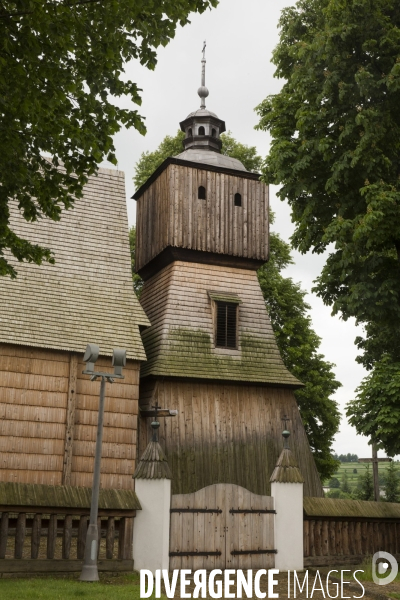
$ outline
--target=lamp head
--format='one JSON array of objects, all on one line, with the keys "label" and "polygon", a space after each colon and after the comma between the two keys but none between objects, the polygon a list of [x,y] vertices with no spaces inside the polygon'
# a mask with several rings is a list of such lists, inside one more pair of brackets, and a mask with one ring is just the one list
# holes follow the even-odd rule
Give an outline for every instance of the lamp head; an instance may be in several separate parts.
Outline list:
[{"label": "lamp head", "polygon": [[94,365],[97,360],[99,356],[99,346],[95,344],[88,344],[83,358],[84,362],[86,362],[86,370],[89,371],[94,372]]},{"label": "lamp head", "polygon": [[114,374],[117,375],[122,375],[122,368],[125,367],[126,363],[126,350],[124,349],[117,348],[113,350],[112,366],[114,367]]}]

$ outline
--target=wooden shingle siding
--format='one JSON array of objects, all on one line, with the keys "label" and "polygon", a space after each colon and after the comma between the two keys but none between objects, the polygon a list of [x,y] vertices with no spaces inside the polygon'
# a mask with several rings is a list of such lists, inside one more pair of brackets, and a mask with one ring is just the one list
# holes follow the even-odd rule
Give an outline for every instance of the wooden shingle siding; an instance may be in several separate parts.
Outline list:
[{"label": "wooden shingle siding", "polygon": [[[55,266],[44,262],[40,267],[30,263],[20,263],[12,257],[7,257],[19,273],[15,280],[4,277],[0,287],[0,343],[68,351],[82,353],[88,342],[96,342],[104,355],[111,355],[114,347],[126,348],[129,359],[146,360],[138,328],[139,324],[147,326],[148,322],[133,291],[131,275],[131,264],[125,196],[124,176],[123,172],[100,169],[98,176],[90,177],[84,189],[83,198],[75,201],[74,209],[63,211],[60,222],[44,219],[31,223],[26,222],[21,216],[16,205],[11,204],[10,226],[19,235],[37,244],[50,248],[54,252]],[[51,376],[54,368],[59,372],[62,367],[45,363],[36,376]],[[42,385],[38,380],[33,382],[33,390]],[[25,383],[21,382],[21,386],[30,389]],[[16,364],[15,373],[19,370]]]},{"label": "wooden shingle siding", "polygon": [[[144,192],[138,200],[137,213],[137,236],[136,267],[139,271],[165,248],[170,246],[267,261],[268,256],[268,187],[260,181],[245,178],[243,173],[240,177],[208,170],[206,166],[199,168],[170,164]],[[238,191],[242,197],[242,207],[234,207],[234,196]],[[206,201],[198,198],[198,186],[206,187]]]},{"label": "wooden shingle siding", "polygon": [[[64,481],[72,485],[90,487],[92,483],[99,400],[99,381],[91,382],[88,376],[81,374],[85,367],[81,354],[75,367],[77,376],[72,421],[69,433],[72,442],[69,473],[65,474],[68,447],[66,443],[67,425],[67,409],[71,366],[74,362],[68,352],[52,351],[0,344],[0,480],[5,481],[59,485]],[[101,483],[102,488],[133,489],[132,476],[135,469],[137,432],[139,362],[129,360],[124,370],[125,379],[115,384],[107,384],[106,390]],[[110,358],[100,358],[96,364],[101,370],[112,371]]]},{"label": "wooden shingle siding", "polygon": [[[298,386],[300,382],[285,368],[279,352],[255,271],[175,261],[145,282],[141,297],[141,303],[152,325],[143,332],[142,337],[148,360],[141,367],[141,377],[159,376],[189,377],[284,384]],[[238,310],[238,350],[215,347],[215,326],[212,303],[208,291],[224,294],[236,294],[241,301]]]},{"label": "wooden shingle siding", "polygon": [[[166,454],[173,475],[172,486],[173,494],[190,493],[216,483],[232,483],[242,486],[256,494],[270,495],[270,478],[282,450],[282,416],[287,415],[290,420],[290,447],[304,477],[304,496],[323,497],[323,491],[300,416],[297,404],[292,391],[280,388],[169,380],[158,380],[152,398],[146,400],[148,406],[157,400],[160,406],[179,410],[176,417],[161,419],[159,433],[160,443]],[[151,438],[150,419],[140,419],[140,446],[138,451],[141,455]]]}]

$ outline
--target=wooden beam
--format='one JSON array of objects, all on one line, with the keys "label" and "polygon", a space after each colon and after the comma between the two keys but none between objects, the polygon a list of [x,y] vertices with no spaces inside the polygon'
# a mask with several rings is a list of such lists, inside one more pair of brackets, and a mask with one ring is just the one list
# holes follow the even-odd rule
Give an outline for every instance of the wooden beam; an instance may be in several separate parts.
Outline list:
[{"label": "wooden beam", "polygon": [[[371,458],[360,458],[359,457],[358,462],[365,463],[370,463],[374,461],[375,459]],[[381,462],[392,462],[393,458],[389,458],[385,457],[387,458],[377,458],[376,460],[378,463]],[[343,464],[345,464],[344,462]]]},{"label": "wooden beam", "polygon": [[64,450],[63,470],[62,481],[62,485],[71,485],[72,454],[74,437],[75,417],[76,395],[78,356],[77,354],[71,353],[70,358],[70,365],[68,389],[67,409],[66,428]]},{"label": "wooden beam", "polygon": [[[157,417],[170,417],[177,416],[178,412],[177,410],[163,409],[159,409],[157,412]],[[144,410],[140,409],[140,416],[144,418],[156,417],[156,411],[154,410]]]}]

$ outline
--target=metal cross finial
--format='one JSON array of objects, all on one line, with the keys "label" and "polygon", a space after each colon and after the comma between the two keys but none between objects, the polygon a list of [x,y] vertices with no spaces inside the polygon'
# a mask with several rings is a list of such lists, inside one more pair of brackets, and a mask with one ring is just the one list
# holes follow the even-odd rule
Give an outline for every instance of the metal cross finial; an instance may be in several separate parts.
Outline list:
[{"label": "metal cross finial", "polygon": [[158,435],[157,435],[160,424],[157,418],[158,411],[161,407],[158,404],[158,400],[157,400],[155,405],[151,406],[155,411],[155,415],[154,420],[151,424],[153,431],[152,441],[154,442],[158,442]]},{"label": "metal cross finial", "polygon": [[203,46],[203,51],[202,49],[203,55],[202,60],[201,85],[199,89],[198,90],[198,95],[199,95],[201,99],[201,103],[200,107],[201,109],[205,109],[205,99],[209,94],[209,92],[205,85],[205,69],[206,61],[205,57],[206,41],[204,41]]}]

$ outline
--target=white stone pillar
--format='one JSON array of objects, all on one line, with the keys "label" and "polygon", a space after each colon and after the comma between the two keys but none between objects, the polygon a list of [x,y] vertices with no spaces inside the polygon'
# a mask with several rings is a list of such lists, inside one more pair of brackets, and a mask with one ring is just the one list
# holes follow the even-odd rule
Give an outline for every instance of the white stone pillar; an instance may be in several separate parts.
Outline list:
[{"label": "white stone pillar", "polygon": [[282,571],[295,570],[303,570],[304,566],[303,520],[303,486],[304,480],[293,454],[287,446],[287,439],[290,433],[284,430],[285,445],[270,479],[271,485],[271,495],[274,499],[274,506],[276,511],[274,529],[275,547],[277,551],[275,559],[275,568]]},{"label": "white stone pillar", "polygon": [[164,453],[158,442],[152,440],[147,447],[138,465],[134,475],[135,483],[135,491],[141,505],[142,510],[136,512],[134,523],[133,542],[133,557],[135,570],[147,569],[153,572],[158,569],[169,569],[170,508],[171,500],[171,473]]}]

